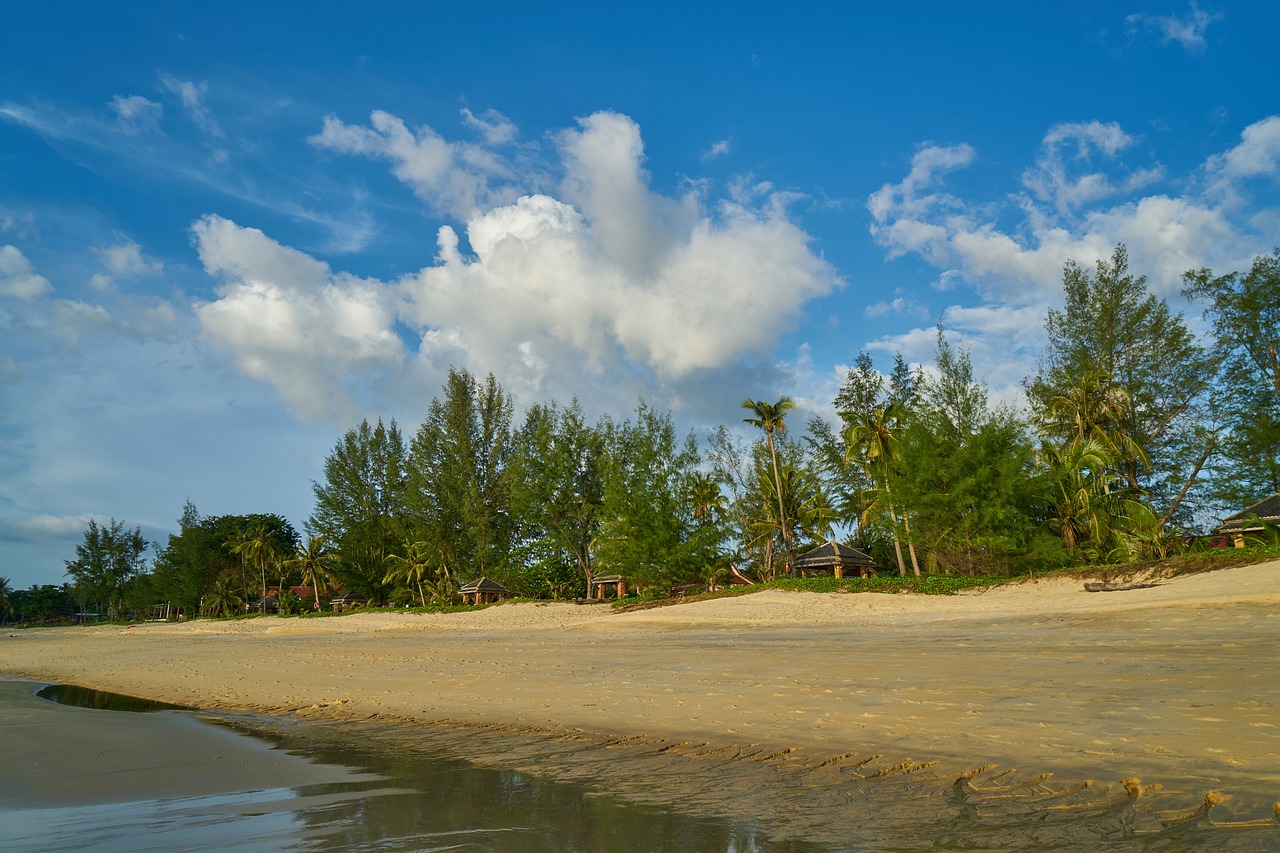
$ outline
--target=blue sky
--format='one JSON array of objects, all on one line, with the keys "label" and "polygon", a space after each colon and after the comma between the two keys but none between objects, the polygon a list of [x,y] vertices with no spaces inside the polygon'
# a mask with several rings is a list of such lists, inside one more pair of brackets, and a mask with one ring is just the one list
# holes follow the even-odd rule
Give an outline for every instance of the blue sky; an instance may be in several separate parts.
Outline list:
[{"label": "blue sky", "polygon": [[624,416],[642,396],[690,428],[739,423],[741,399],[794,395],[808,416],[825,414],[846,366],[864,348],[885,368],[895,352],[928,363],[938,322],[967,347],[996,397],[1018,402],[1018,381],[1032,369],[1068,257],[1089,264],[1126,242],[1134,269],[1182,310],[1179,275],[1188,268],[1238,269],[1280,244],[1280,94],[1267,64],[1280,14],[1257,2],[1134,3],[677,4],[601,12],[601,4],[499,4],[441,9],[432,4],[187,4],[20,4],[0,32],[0,573],[17,586],[59,581],[88,518],[120,518],[162,541],[189,497],[204,514],[280,512],[302,528],[324,455],[360,417],[394,417],[411,433],[451,365],[495,374],[520,404],[578,396],[591,412]]}]

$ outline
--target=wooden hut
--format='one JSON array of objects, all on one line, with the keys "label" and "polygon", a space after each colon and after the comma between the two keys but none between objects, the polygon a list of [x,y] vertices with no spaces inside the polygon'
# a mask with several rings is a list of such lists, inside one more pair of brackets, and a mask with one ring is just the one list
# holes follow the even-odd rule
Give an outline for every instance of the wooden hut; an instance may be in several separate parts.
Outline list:
[{"label": "wooden hut", "polygon": [[1280,526],[1280,494],[1275,494],[1227,518],[1214,530],[1214,534],[1228,536],[1236,548],[1244,548],[1246,533],[1260,533],[1264,531],[1263,522]]},{"label": "wooden hut", "polygon": [[367,604],[368,599],[357,594],[345,592],[331,599],[330,603],[332,611],[337,615],[347,610]]},{"label": "wooden hut", "polygon": [[484,576],[480,577],[465,584],[459,590],[464,604],[470,603],[475,605],[488,604],[508,598],[510,593],[503,585]]},{"label": "wooden hut", "polygon": [[829,541],[797,557],[794,564],[797,575],[801,577],[832,576],[839,578],[846,576],[870,577],[876,575],[876,567],[873,560],[865,552]]},{"label": "wooden hut", "polygon": [[622,576],[617,574],[596,576],[588,580],[588,592],[587,597],[603,601],[606,597],[606,589],[611,587],[617,599],[623,598],[627,593],[627,580]]}]

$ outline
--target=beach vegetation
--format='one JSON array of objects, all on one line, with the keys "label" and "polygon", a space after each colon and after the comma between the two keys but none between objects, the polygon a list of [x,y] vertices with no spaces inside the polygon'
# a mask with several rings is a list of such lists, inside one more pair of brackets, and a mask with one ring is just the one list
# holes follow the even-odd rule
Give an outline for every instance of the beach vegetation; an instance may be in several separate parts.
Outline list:
[{"label": "beach vegetation", "polygon": [[[291,610],[290,583],[306,586],[311,612],[326,608],[338,592],[371,606],[451,607],[458,584],[485,575],[528,599],[582,599],[599,578],[617,576],[633,596],[654,600],[752,582],[796,584],[788,588],[936,593],[1052,571],[1190,561],[1198,566],[1239,559],[1206,553],[1188,531],[1205,530],[1215,508],[1234,508],[1280,490],[1280,346],[1274,293],[1280,288],[1280,249],[1243,273],[1187,272],[1185,296],[1204,301],[1213,333],[1197,338],[1164,298],[1151,293],[1121,245],[1091,268],[1069,261],[1062,271],[1063,307],[1046,312],[1044,353],[1022,385],[1026,407],[994,402],[961,336],[938,326],[932,362],[914,365],[897,353],[887,374],[858,352],[827,413],[796,429],[794,398],[744,399],[744,422],[680,435],[672,416],[640,401],[628,418],[589,417],[579,401],[531,403],[517,424],[513,400],[496,379],[453,368],[409,441],[394,421],[365,420],[341,436],[324,462],[303,547],[288,520],[269,514],[203,517],[190,501],[148,572],[140,529],[92,521],[69,569],[72,612],[140,612],[153,600],[172,602],[182,614],[243,612],[251,602]],[[883,574],[871,580],[793,577],[796,555],[833,540],[869,554]],[[19,615],[56,596],[13,592]],[[1244,552],[1272,546],[1280,534],[1263,525]]]},{"label": "beach vegetation", "polygon": [[127,528],[124,522],[113,519],[102,525],[91,519],[83,535],[83,541],[75,547],[76,560],[66,561],[66,572],[72,579],[77,603],[83,613],[90,608],[98,615],[124,614],[124,598],[129,582],[145,571],[145,555],[150,546],[141,534],[140,527]]},{"label": "beach vegetation", "polygon": [[312,483],[316,504],[306,526],[309,531],[331,543],[339,558],[329,571],[347,589],[376,599],[381,594],[386,558],[408,534],[408,449],[396,421],[385,424],[379,418],[374,425],[366,419],[341,437],[323,464],[324,480]]},{"label": "beach vegetation", "polygon": [[406,505],[409,534],[415,541],[422,541],[452,572],[463,566],[477,575],[501,576],[512,546],[514,527],[511,511],[509,481],[505,474],[511,450],[512,401],[491,373],[483,382],[464,370],[450,369],[442,398],[436,397],[428,407],[426,417],[412,441],[406,463],[407,480]]},{"label": "beach vegetation", "polygon": [[242,614],[246,603],[243,588],[237,584],[233,577],[224,575],[216,580],[202,602],[202,614],[213,616],[229,616]]},{"label": "beach vegetation", "polygon": [[1216,277],[1210,269],[1190,270],[1184,277],[1184,296],[1206,302],[1205,314],[1213,329],[1212,355],[1220,370],[1219,386],[1211,401],[1213,420],[1222,425],[1216,454],[1207,466],[1211,500],[1220,507],[1249,506],[1261,496],[1280,493],[1280,298],[1280,248],[1270,254],[1256,257],[1247,273],[1234,272]]}]

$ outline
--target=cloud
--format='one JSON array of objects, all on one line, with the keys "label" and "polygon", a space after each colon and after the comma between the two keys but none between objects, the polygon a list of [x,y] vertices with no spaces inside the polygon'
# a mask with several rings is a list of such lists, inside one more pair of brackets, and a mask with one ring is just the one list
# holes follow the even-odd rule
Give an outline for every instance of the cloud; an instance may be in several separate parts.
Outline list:
[{"label": "cloud", "polygon": [[729,153],[731,146],[730,141],[726,139],[714,142],[702,156],[702,160],[705,162],[716,159]]},{"label": "cloud", "polygon": [[39,514],[18,520],[7,518],[0,519],[0,541],[13,542],[76,542],[82,539],[83,533],[91,520],[103,523],[106,519],[90,514],[59,516],[44,514]]},{"label": "cloud", "polygon": [[922,303],[910,297],[898,296],[892,300],[878,302],[867,306],[863,312],[865,317],[872,319],[892,314],[920,317],[928,317],[928,310]]},{"label": "cloud", "polygon": [[[992,200],[947,192],[943,182],[951,173],[974,162],[977,154],[966,146],[924,146],[915,154],[907,175],[900,182],[886,184],[868,198],[872,235],[891,258],[914,254],[939,270],[939,281],[951,286],[965,284],[976,291],[983,304],[945,309],[943,325],[973,349],[974,364],[1011,390],[1041,345],[1044,311],[1060,302],[1062,267],[1069,258],[1085,265],[1110,256],[1117,242],[1127,245],[1132,271],[1145,275],[1153,292],[1178,301],[1184,271],[1206,266],[1219,271],[1242,269],[1280,240],[1280,220],[1256,215],[1247,195],[1256,181],[1280,177],[1280,117],[1272,116],[1246,127],[1238,144],[1208,159],[1188,176],[1174,182],[1183,192],[1150,192],[1149,184],[1164,180],[1160,167],[1131,169],[1121,159],[1139,147],[1139,142],[1114,123],[1091,122],[1056,125],[1047,132],[1033,166],[1021,174],[1025,190]],[[871,348],[888,352],[902,351],[907,358],[931,361],[934,329],[920,328],[874,341]],[[869,317],[888,314],[895,302],[869,307]]]},{"label": "cloud", "polygon": [[209,87],[206,82],[194,82],[177,78],[167,73],[161,73],[160,81],[163,88],[178,97],[188,118],[199,128],[207,134],[214,137],[222,137],[224,134],[216,118],[204,102]]},{"label": "cloud", "polygon": [[[524,402],[556,397],[564,400],[592,389],[627,408],[646,393],[694,401],[709,379],[767,355],[782,334],[795,328],[804,305],[841,285],[833,269],[810,249],[810,237],[789,219],[786,196],[762,190],[709,202],[695,192],[673,198],[651,189],[639,127],[627,116],[601,111],[555,136],[559,193],[528,193],[504,202],[456,154],[456,144],[420,129],[414,137],[397,117],[375,112],[372,128],[351,128],[330,117],[316,144],[393,162],[393,172],[416,190],[468,187],[454,202],[490,200],[467,217],[461,233],[449,224],[438,229],[434,262],[415,273],[385,284],[335,273],[324,263],[224,219],[205,217],[192,229],[205,269],[222,281],[215,299],[196,308],[206,335],[231,354],[241,372],[271,382],[295,410],[309,417],[328,417],[353,403],[346,388],[360,371],[379,376],[383,386],[416,401],[433,392],[450,364],[496,375]],[[434,171],[422,169],[427,148],[439,154]]]},{"label": "cloud", "polygon": [[46,278],[36,273],[32,264],[17,247],[10,245],[0,246],[0,297],[23,299],[34,299],[51,292],[54,288]]},{"label": "cloud", "polygon": [[[373,111],[369,127],[345,124],[334,115],[325,116],[321,132],[307,139],[314,146],[336,152],[388,160],[393,164],[393,173],[434,210],[464,219],[483,208],[514,199],[517,191],[501,183],[514,175],[505,159],[481,145],[448,141],[425,124],[412,132],[400,118],[383,111]],[[473,122],[500,136],[507,132],[498,121],[503,117],[491,111],[483,122],[464,110]]]},{"label": "cloud", "polygon": [[146,275],[157,275],[163,270],[163,264],[158,261],[145,259],[139,246],[132,241],[126,240],[118,245],[94,249],[110,275],[116,279],[133,279]]},{"label": "cloud", "polygon": [[1112,160],[1122,151],[1132,146],[1136,141],[1122,130],[1118,123],[1087,122],[1054,125],[1045,137],[1035,167],[1024,172],[1023,183],[1039,200],[1052,203],[1059,212],[1065,212],[1118,194],[1131,192],[1159,180],[1164,171],[1159,167],[1135,170],[1117,181],[1102,172],[1086,172],[1077,176],[1072,176],[1073,167],[1088,168],[1095,153]]},{"label": "cloud", "polygon": [[505,116],[496,110],[488,109],[480,116],[475,115],[469,108],[463,108],[460,113],[466,125],[480,131],[488,145],[493,146],[505,145],[514,141],[518,135],[518,128]]},{"label": "cloud", "polygon": [[122,96],[117,94],[108,105],[116,114],[120,129],[127,134],[157,131],[163,112],[163,105],[138,95]]},{"label": "cloud", "polygon": [[1154,31],[1161,39],[1162,45],[1176,42],[1190,52],[1203,52],[1207,46],[1205,32],[1210,24],[1223,18],[1223,14],[1219,12],[1206,12],[1200,9],[1196,3],[1192,2],[1189,11],[1185,16],[1171,15],[1152,15],[1140,13],[1131,14],[1126,19],[1131,32],[1141,28]]},{"label": "cloud", "polygon": [[1209,158],[1204,167],[1209,195],[1232,207],[1241,201],[1242,186],[1251,179],[1270,176],[1274,180],[1280,176],[1280,116],[1271,116],[1247,126],[1242,132],[1240,143],[1227,151]]},{"label": "cloud", "polygon": [[4,354],[0,359],[0,387],[8,385],[15,385],[21,382],[24,377],[24,372],[12,355]]},{"label": "cloud", "polygon": [[353,412],[355,403],[344,383],[351,376],[365,377],[396,366],[404,357],[403,346],[393,330],[394,312],[392,294],[381,283],[332,272],[327,264],[273,241],[257,229],[244,228],[217,216],[207,216],[193,224],[192,233],[201,262],[208,273],[220,281],[215,300],[195,304],[195,311],[205,335],[222,349],[231,353],[238,369],[247,376],[270,382],[293,409],[305,418],[341,421]]},{"label": "cloud", "polygon": [[[1069,258],[1085,263],[1109,256],[1116,242],[1126,242],[1134,268],[1147,271],[1155,291],[1170,295],[1179,291],[1181,273],[1194,266],[1236,269],[1275,237],[1256,233],[1249,223],[1239,221],[1222,199],[1227,190],[1241,192],[1240,175],[1276,174],[1280,118],[1272,117],[1246,128],[1240,145],[1207,161],[1202,170],[1210,177],[1211,190],[1175,195],[1155,193],[1143,196],[1137,192],[1156,179],[1151,170],[1129,170],[1109,156],[1130,149],[1135,142],[1117,126],[1097,123],[1056,126],[1047,134],[1035,167],[1023,173],[1023,182],[1034,190],[1031,195],[1013,193],[1000,204],[971,202],[941,191],[942,175],[970,163],[976,155],[964,146],[944,148],[926,146],[917,153],[907,176],[898,184],[887,184],[869,197],[867,206],[873,217],[871,232],[892,258],[914,253],[943,271],[942,276],[959,275],[989,297],[1015,304],[1047,304],[1057,297],[1062,266]],[[1102,155],[1111,172],[1088,170],[1083,178],[1067,177],[1064,162],[1090,162],[1095,153]]]}]

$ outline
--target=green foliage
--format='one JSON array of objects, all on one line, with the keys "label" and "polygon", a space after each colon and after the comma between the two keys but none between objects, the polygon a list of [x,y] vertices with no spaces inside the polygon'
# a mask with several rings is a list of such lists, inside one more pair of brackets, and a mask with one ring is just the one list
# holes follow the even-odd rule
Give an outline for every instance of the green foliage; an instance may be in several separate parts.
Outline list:
[{"label": "green foliage", "polygon": [[504,472],[510,452],[513,405],[491,374],[482,385],[467,371],[450,370],[443,399],[433,399],[424,421],[411,443],[407,468],[409,485],[407,502],[413,539],[428,542],[451,570],[466,575],[498,574],[512,547],[514,528],[510,510],[510,496]]},{"label": "green foliage", "polygon": [[349,590],[379,601],[385,558],[405,536],[408,512],[407,499],[408,478],[405,443],[394,419],[388,427],[379,419],[374,426],[364,419],[358,427],[346,432],[325,461],[323,483],[312,483],[317,505],[307,525],[315,534],[321,536],[335,548],[339,558],[330,570]]},{"label": "green foliage", "polygon": [[84,533],[84,541],[75,547],[76,560],[66,562],[66,572],[73,580],[81,607],[93,606],[98,613],[118,612],[123,614],[124,598],[128,583],[144,570],[144,553],[151,546],[141,535],[139,526],[128,530],[123,523],[112,518],[108,524],[102,526],[92,519]]},{"label": "green foliage", "polygon": [[1202,468],[1205,449],[1212,449],[1211,438],[1204,430],[1206,396],[1215,375],[1213,360],[1195,341],[1180,315],[1172,312],[1165,300],[1149,293],[1144,277],[1130,274],[1125,246],[1118,245],[1110,261],[1099,260],[1092,273],[1072,261],[1065,266],[1063,281],[1065,304],[1062,311],[1049,310],[1046,327],[1049,342],[1037,374],[1026,382],[1026,391],[1038,424],[1046,436],[1061,439],[1062,416],[1055,413],[1075,394],[1074,411],[1088,421],[1078,430],[1114,443],[1118,471],[1133,492],[1144,491],[1166,521],[1176,513]]},{"label": "green foliage", "polygon": [[1205,315],[1212,322],[1215,338],[1214,355],[1222,366],[1220,391],[1215,400],[1215,415],[1225,427],[1218,456],[1209,463],[1209,477],[1212,487],[1212,504],[1217,508],[1233,511],[1270,494],[1280,493],[1280,298],[1280,248],[1271,255],[1256,257],[1248,274],[1235,272],[1216,278],[1207,268],[1185,274],[1185,296],[1209,300]]},{"label": "green foliage", "polygon": [[213,616],[230,616],[242,613],[246,603],[243,589],[237,585],[234,578],[226,576],[217,579],[203,601],[203,614]]},{"label": "green foliage", "polygon": [[[778,512],[774,517],[775,524],[781,534],[784,550],[786,571],[789,575],[793,571],[794,553],[794,534],[786,508],[786,500],[778,462],[775,435],[786,433],[785,416],[796,409],[794,401],[787,395],[772,403],[762,400],[745,399],[741,407],[752,412],[754,417],[744,419],[744,422],[763,430],[770,455]],[[767,572],[773,570],[771,565],[766,567]]]},{"label": "green foliage", "polygon": [[594,546],[598,573],[620,573],[639,586],[655,586],[686,582],[697,577],[703,566],[715,560],[714,544],[697,535],[692,509],[686,497],[687,485],[700,460],[693,435],[679,442],[671,416],[659,414],[642,402],[637,409],[634,421],[606,427],[607,462],[605,467],[601,526]]},{"label": "green foliage", "polygon": [[878,575],[870,578],[850,578],[838,579],[827,577],[800,579],[780,579],[766,585],[766,588],[827,593],[855,593],[862,592],[894,594],[899,593],[912,593],[928,595],[952,595],[966,590],[985,589],[1002,582],[999,578],[937,575],[928,575],[920,577],[905,576]]},{"label": "green foliage", "polygon": [[551,589],[558,592],[566,583],[585,594],[585,581],[592,573],[592,544],[599,530],[603,505],[606,425],[588,426],[577,400],[563,410],[555,404],[531,406],[520,429],[515,432],[506,473],[516,542],[508,570],[503,579],[512,591],[535,595]]}]

